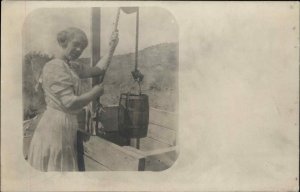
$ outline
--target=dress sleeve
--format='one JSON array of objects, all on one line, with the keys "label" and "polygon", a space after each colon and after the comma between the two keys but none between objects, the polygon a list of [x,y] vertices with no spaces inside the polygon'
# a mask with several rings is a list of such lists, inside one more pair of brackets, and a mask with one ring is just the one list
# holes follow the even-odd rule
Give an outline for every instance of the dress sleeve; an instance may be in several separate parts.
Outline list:
[{"label": "dress sleeve", "polygon": [[69,70],[62,61],[56,61],[58,62],[49,63],[49,64],[45,66],[43,74],[45,78],[43,79],[46,81],[46,85],[49,90],[60,102],[63,106],[67,108],[71,106],[76,99],[78,97],[75,95],[74,88],[74,83],[73,78]]},{"label": "dress sleeve", "polygon": [[92,67],[88,65],[86,65],[82,63],[76,62],[70,62],[72,70],[75,71],[80,78],[87,78],[100,75],[101,74],[96,75],[98,74],[95,75],[95,67],[96,67],[101,70],[105,70],[107,67],[108,63],[99,62],[102,60],[100,58],[100,60],[96,65]]}]

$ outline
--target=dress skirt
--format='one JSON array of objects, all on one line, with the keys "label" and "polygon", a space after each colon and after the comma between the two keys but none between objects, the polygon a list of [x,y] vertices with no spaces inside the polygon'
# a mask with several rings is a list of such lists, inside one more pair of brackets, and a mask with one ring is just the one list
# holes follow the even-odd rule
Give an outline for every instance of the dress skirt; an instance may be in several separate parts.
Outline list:
[{"label": "dress skirt", "polygon": [[48,106],[35,130],[30,146],[28,157],[28,162],[35,168],[42,171],[78,171],[77,160],[77,131],[78,125],[76,115],[68,113],[49,107]]}]

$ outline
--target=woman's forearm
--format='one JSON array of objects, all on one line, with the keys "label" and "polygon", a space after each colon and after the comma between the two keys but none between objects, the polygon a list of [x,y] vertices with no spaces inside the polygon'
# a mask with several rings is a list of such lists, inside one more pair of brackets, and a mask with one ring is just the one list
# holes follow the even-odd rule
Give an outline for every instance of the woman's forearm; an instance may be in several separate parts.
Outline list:
[{"label": "woman's forearm", "polygon": [[90,91],[85,93],[81,95],[76,97],[75,101],[67,108],[70,110],[77,110],[82,108],[88,104],[93,100],[102,95],[103,93],[103,89],[102,85],[95,85]]},{"label": "woman's forearm", "polygon": [[86,78],[93,77],[97,76],[104,75],[110,63],[115,50],[119,40],[118,36],[118,32],[116,29],[112,34],[110,40],[108,53],[102,57],[98,63],[93,67],[86,67],[81,73],[80,78]]},{"label": "woman's forearm", "polygon": [[87,78],[99,76],[104,75],[105,72],[109,66],[110,63],[112,58],[113,53],[109,53],[107,54],[101,58],[101,60],[95,65],[97,66],[91,67],[85,67],[84,70],[81,75],[81,78]]},{"label": "woman's forearm", "polygon": [[95,71],[101,71],[99,75],[104,75],[105,71],[107,70],[111,62],[111,61],[113,54],[114,53],[109,52],[111,53],[109,53],[104,56],[103,57],[96,65],[94,68],[95,68]]}]

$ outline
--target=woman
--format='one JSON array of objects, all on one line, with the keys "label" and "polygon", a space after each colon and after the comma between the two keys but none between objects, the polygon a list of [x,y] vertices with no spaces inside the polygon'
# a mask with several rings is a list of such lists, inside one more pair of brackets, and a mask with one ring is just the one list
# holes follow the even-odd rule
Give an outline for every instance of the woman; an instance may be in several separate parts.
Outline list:
[{"label": "woman", "polygon": [[45,93],[45,99],[47,104],[47,108],[42,117],[34,133],[29,149],[28,160],[31,165],[35,168],[42,171],[78,171],[76,149],[77,129],[78,127],[76,115],[85,106],[93,100],[103,94],[103,88],[102,84],[96,85],[88,92],[78,95],[80,78],[85,78],[103,75],[108,68],[111,58],[118,43],[118,32],[113,32],[110,42],[109,49],[109,53],[102,58],[95,67],[85,67],[87,66],[75,67],[72,65],[72,61],[77,60],[87,46],[88,42],[86,34],[81,30],[77,28],[69,28],[62,31],[57,34],[57,40],[61,48],[60,56],[50,61],[44,66],[42,74],[42,86]]}]

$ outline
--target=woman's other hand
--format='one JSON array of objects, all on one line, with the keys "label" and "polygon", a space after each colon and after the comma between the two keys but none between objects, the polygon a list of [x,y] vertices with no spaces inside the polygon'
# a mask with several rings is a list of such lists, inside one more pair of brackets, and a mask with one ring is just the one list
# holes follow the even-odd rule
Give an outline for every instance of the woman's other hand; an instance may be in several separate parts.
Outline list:
[{"label": "woman's other hand", "polygon": [[96,97],[98,97],[104,94],[104,89],[103,84],[98,84],[94,86],[94,87],[96,94],[95,93]]},{"label": "woman's other hand", "polygon": [[110,52],[112,55],[119,41],[118,32],[118,30],[114,31],[113,31],[111,35],[109,46],[110,46]]},{"label": "woman's other hand", "polygon": [[104,88],[103,84],[98,84],[94,86],[93,86],[91,90],[79,96],[75,97],[75,99],[70,106],[65,106],[70,110],[76,110],[80,109],[85,106],[89,104],[92,101],[96,99],[102,95],[104,94]]}]

